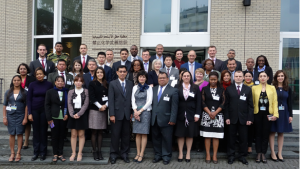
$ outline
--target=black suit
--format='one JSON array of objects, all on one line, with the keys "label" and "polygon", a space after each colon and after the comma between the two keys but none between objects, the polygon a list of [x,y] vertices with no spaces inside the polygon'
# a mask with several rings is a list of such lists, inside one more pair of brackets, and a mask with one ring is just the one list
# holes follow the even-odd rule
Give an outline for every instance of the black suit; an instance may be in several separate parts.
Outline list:
[{"label": "black suit", "polygon": [[[31,71],[30,76],[36,77],[35,76],[35,72],[36,68],[41,67],[42,67],[42,65],[38,58],[37,60],[31,62],[30,65],[30,73]],[[55,65],[52,61],[48,60],[46,60],[46,74],[44,75],[48,76],[48,74],[54,72],[55,70]]]},{"label": "black suit", "polygon": [[[85,67],[83,69],[84,74],[85,73],[89,72],[89,70],[87,66],[88,66],[88,62],[90,59],[94,59],[88,55],[87,54],[87,58],[85,63]],[[73,59],[71,66],[70,64],[70,68],[72,71],[72,67],[75,60],[79,60],[81,63],[82,65],[81,59],[81,55],[76,57]]]},{"label": "black suit", "polygon": [[[111,136],[110,157],[112,158],[116,158],[120,156],[124,158],[128,157],[128,153],[130,149],[130,117],[132,113],[131,104],[131,96],[133,85],[132,81],[126,80],[125,81],[125,96],[120,82],[119,79],[117,79],[110,82],[110,85],[108,93],[109,103],[109,116],[115,116],[115,123],[111,123]],[[119,143],[121,139],[121,149],[119,149]]]},{"label": "black suit", "polygon": [[108,96],[108,83],[106,87],[105,87],[98,81],[91,81],[89,85],[88,92],[89,90],[89,98],[90,104],[89,108],[92,110],[96,110],[99,111],[99,108],[93,103],[98,102],[99,102],[100,105],[105,105],[107,101],[103,101],[104,94],[107,98]]},{"label": "black suit", "polygon": [[[224,113],[225,113],[225,122],[228,118],[230,120],[230,124],[228,130],[229,133],[227,153],[229,157],[234,157],[235,153],[235,145],[237,134],[238,132],[239,136],[239,155],[242,156],[246,157],[247,156],[248,138],[247,140],[248,134],[248,126],[246,125],[247,121],[249,121],[253,122],[254,120],[254,110],[253,105],[252,92],[251,88],[243,84],[239,96],[238,93],[235,83],[226,88],[226,92],[225,90],[226,102],[225,106],[226,106]],[[245,99],[241,99],[244,95]]]},{"label": "black suit", "polygon": [[[65,88],[70,89],[74,88],[73,79],[73,75],[72,75],[65,71],[65,75],[64,79],[66,76],[65,83]],[[47,80],[53,84],[54,87],[55,85],[55,79],[57,76],[61,76],[57,73],[59,72],[57,71],[50,73]]]},{"label": "black suit", "polygon": [[[223,62],[223,63],[221,67],[221,71],[220,72],[224,71],[222,70],[227,70],[228,68],[227,69],[227,64],[229,59],[228,59],[224,61]],[[239,70],[242,71],[242,66],[241,62],[240,62],[236,60],[235,59],[236,63],[236,67],[235,71]]]},{"label": "black suit", "polygon": [[[121,61],[118,61],[114,63],[112,69],[112,80],[114,80],[118,79],[118,75],[116,74],[116,70],[117,71],[119,66],[121,65]],[[131,62],[127,60],[125,63],[126,69],[127,67],[127,72],[129,72],[131,67]]]},{"label": "black suit", "polygon": [[[160,89],[160,88],[159,84],[153,88],[153,99],[152,108],[153,106],[151,122],[152,136],[153,147],[156,159],[161,159],[161,158],[165,161],[170,161],[170,160],[172,156],[172,142],[173,126],[167,123],[172,122],[176,123],[178,107],[178,89],[174,88],[169,85],[167,85],[161,95],[160,100],[158,100],[158,93]],[[169,101],[166,101],[164,97],[169,97]]]},{"label": "black suit", "polygon": [[[214,65],[214,70],[216,70],[220,72],[222,72],[221,67],[222,67],[223,61],[219,59],[216,59]],[[204,68],[204,62],[205,60],[202,61],[202,65]]]}]

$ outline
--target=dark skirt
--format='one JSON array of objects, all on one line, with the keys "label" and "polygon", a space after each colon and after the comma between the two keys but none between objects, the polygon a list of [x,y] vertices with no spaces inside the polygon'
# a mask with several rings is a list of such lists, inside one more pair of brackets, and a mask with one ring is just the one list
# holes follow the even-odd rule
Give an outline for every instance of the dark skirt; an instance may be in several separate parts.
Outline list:
[{"label": "dark skirt", "polygon": [[9,134],[12,135],[19,135],[24,133],[25,131],[25,126],[22,125],[23,120],[25,115],[25,112],[21,111],[16,111],[12,114],[7,114],[7,116],[8,126],[7,126]]},{"label": "dark skirt", "polygon": [[[89,128],[88,123],[88,111],[87,111],[78,119],[77,119],[70,117],[68,120],[67,128],[72,129],[81,130],[85,130]],[[75,114],[81,110],[79,109],[74,109],[74,114]]]},{"label": "dark skirt", "polygon": [[175,130],[175,136],[178,137],[191,137],[189,138],[195,137],[199,135],[199,123],[197,122],[192,121],[187,125],[186,125],[184,120],[177,120]]}]

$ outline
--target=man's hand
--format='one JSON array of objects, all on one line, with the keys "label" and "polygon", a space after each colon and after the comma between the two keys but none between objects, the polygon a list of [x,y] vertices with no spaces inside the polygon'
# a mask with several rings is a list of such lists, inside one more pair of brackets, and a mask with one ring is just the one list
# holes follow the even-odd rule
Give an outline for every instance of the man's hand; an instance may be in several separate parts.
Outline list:
[{"label": "man's hand", "polygon": [[115,116],[110,116],[110,121],[113,123],[115,123]]},{"label": "man's hand", "polygon": [[175,123],[174,122],[170,122],[167,124],[171,125],[175,125]]},{"label": "man's hand", "polygon": [[246,124],[247,126],[248,124],[248,126],[252,124],[252,122],[251,121],[247,121]]},{"label": "man's hand", "polygon": [[229,125],[230,125],[230,119],[226,119],[226,124]]}]

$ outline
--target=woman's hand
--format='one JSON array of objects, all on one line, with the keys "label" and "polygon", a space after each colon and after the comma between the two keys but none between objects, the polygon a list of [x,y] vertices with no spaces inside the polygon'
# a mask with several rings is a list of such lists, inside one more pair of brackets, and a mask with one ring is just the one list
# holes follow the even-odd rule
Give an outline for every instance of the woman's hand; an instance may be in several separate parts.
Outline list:
[{"label": "woman's hand", "polygon": [[26,125],[27,123],[27,118],[24,118],[22,122],[22,125]]},{"label": "woman's hand", "polygon": [[4,125],[8,126],[8,123],[7,118],[3,118],[3,121]]},{"label": "woman's hand", "polygon": [[28,120],[32,122],[33,120],[32,114],[28,115]]},{"label": "woman's hand", "polygon": [[194,117],[195,122],[196,122],[200,119],[198,117]]},{"label": "woman's hand", "polygon": [[63,121],[65,121],[69,118],[68,117],[66,114],[63,119]]},{"label": "woman's hand", "polygon": [[48,124],[49,126],[52,122],[53,124],[53,120],[49,121],[48,120]]},{"label": "woman's hand", "polygon": [[271,117],[271,121],[276,121],[277,119],[277,117],[273,116]]},{"label": "woman's hand", "polygon": [[293,117],[289,117],[289,123],[291,123],[293,119]]}]

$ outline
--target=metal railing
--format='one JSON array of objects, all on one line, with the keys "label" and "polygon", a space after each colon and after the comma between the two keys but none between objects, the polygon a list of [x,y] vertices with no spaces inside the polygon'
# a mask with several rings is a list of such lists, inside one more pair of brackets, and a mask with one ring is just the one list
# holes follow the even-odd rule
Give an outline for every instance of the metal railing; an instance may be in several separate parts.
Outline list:
[{"label": "metal railing", "polygon": [[2,94],[3,84],[4,78],[0,78],[0,103],[2,104],[3,103]]}]

